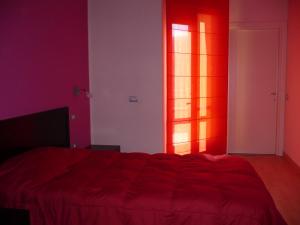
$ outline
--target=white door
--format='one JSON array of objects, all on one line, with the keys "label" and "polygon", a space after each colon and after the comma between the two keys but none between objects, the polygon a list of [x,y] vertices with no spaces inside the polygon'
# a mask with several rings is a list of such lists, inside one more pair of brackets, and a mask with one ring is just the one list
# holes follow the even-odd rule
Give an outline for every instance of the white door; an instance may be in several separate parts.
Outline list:
[{"label": "white door", "polygon": [[275,29],[247,30],[236,29],[230,31],[229,76],[229,96],[228,151],[230,153],[263,154],[275,154],[276,150],[276,135],[277,87],[279,47],[279,31]]}]

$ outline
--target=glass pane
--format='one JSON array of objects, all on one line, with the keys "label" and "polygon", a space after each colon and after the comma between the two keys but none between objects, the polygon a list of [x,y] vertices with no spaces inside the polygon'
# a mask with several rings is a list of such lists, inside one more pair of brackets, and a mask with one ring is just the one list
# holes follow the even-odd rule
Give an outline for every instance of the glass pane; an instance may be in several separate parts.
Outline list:
[{"label": "glass pane", "polygon": [[207,143],[206,145],[207,140],[205,139],[201,140],[199,140],[199,152],[205,152],[206,151],[206,147]]},{"label": "glass pane", "polygon": [[[200,22],[199,24],[200,38],[199,43],[200,41],[200,63],[199,61],[200,71],[199,88],[199,95],[200,99],[199,103],[199,116],[204,118],[207,114],[207,98],[206,100],[207,94],[207,75],[208,77],[207,68],[207,50],[206,29],[206,25],[204,22]],[[200,125],[200,136],[201,134],[201,129],[204,127],[201,127],[201,122]],[[202,144],[202,148],[206,148],[204,144]],[[201,142],[200,144],[200,152],[201,150]]]},{"label": "glass pane", "polygon": [[174,98],[191,98],[191,77],[175,77],[174,80]]},{"label": "glass pane", "polygon": [[173,50],[174,52],[183,53],[191,53],[191,32],[188,31],[188,25],[172,24],[172,28],[173,46]]},{"label": "glass pane", "polygon": [[207,104],[207,98],[200,98],[199,101],[199,117],[206,117],[207,115],[207,107],[208,109]]},{"label": "glass pane", "polygon": [[207,123],[204,121],[200,121],[199,126],[199,152],[203,152],[206,151],[206,143],[207,133],[206,135],[207,131]]},{"label": "glass pane", "polygon": [[191,54],[173,53],[174,61],[174,76],[191,76]]},{"label": "glass pane", "polygon": [[191,124],[189,123],[185,123],[183,124],[175,124],[174,126],[173,143],[174,149],[176,154],[187,154],[191,152],[191,142],[190,144],[191,138]]},{"label": "glass pane", "polygon": [[185,143],[176,144],[174,145],[174,149],[175,153],[180,155],[189,154],[191,153],[191,143],[189,142]]},{"label": "glass pane", "polygon": [[174,115],[175,119],[178,119],[191,118],[191,99],[175,99],[174,102]]},{"label": "glass pane", "polygon": [[208,76],[208,56],[206,55],[201,55],[199,56],[200,60],[200,76],[208,77],[206,76]]}]

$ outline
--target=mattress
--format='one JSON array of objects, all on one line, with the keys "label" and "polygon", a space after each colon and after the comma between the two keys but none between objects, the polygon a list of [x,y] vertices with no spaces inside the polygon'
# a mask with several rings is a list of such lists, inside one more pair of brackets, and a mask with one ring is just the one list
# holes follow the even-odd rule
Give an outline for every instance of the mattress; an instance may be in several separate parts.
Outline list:
[{"label": "mattress", "polygon": [[178,156],[180,155],[133,153],[122,153],[111,151],[95,151],[83,149],[74,150],[62,148],[40,148],[15,157],[0,165],[0,207],[26,209],[30,212],[31,225],[155,225],[238,225],[277,225],[286,224],[282,218],[265,186],[253,168],[246,160],[236,157],[229,156],[217,157],[201,154]]}]

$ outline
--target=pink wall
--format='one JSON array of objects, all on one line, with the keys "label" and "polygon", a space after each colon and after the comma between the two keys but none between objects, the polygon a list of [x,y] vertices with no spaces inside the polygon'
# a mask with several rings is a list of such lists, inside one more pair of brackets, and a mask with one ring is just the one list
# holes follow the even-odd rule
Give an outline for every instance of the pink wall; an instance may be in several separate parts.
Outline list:
[{"label": "pink wall", "polygon": [[300,90],[299,86],[300,82],[300,66],[299,62],[300,54],[300,12],[300,0],[289,0],[288,32],[288,41],[287,64],[287,91],[289,98],[286,104],[286,116],[285,139],[285,151],[292,159],[294,161],[300,166],[300,126]]},{"label": "pink wall", "polygon": [[253,22],[264,21],[262,22],[286,21],[287,15],[287,0],[230,0],[230,22]]},{"label": "pink wall", "polygon": [[0,77],[0,119],[2,119],[64,106],[69,106],[71,113],[76,115],[76,119],[71,122],[71,143],[80,146],[88,145],[90,141],[89,100],[82,96],[76,97],[72,95],[72,87],[75,85],[88,89],[89,85],[88,76],[88,42],[87,19],[87,0],[42,0],[1,0],[0,7],[0,66],[1,70]]}]

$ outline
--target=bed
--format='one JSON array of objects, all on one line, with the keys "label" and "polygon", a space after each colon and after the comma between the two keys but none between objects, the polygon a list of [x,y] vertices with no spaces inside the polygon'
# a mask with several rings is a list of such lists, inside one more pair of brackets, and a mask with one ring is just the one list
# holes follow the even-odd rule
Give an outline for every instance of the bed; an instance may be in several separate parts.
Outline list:
[{"label": "bed", "polygon": [[0,121],[0,163],[11,157],[35,148],[38,147],[54,146],[65,147],[70,147],[69,130],[69,111],[68,107],[63,107],[40,112],[16,117],[3,120]]},{"label": "bed", "polygon": [[[113,151],[95,151],[88,149],[78,149],[74,150],[64,147],[43,147],[38,147],[9,158],[0,164],[0,206],[6,210],[14,210],[21,215],[27,212],[31,225],[148,225],[236,225],[277,225],[286,224],[277,210],[271,197],[261,180],[248,162],[237,157],[197,154],[180,156],[178,155],[135,153],[121,153]],[[59,143],[63,146],[68,143]]]}]

